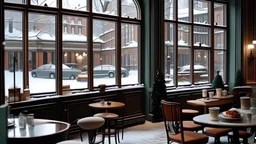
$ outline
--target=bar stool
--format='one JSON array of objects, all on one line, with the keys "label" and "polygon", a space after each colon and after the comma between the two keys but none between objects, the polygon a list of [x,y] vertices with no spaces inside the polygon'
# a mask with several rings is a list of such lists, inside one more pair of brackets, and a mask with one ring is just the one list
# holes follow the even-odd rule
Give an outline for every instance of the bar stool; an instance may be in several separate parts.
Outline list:
[{"label": "bar stool", "polygon": [[103,118],[99,117],[84,117],[86,118],[79,119],[77,122],[77,124],[80,128],[80,135],[81,141],[83,141],[82,134],[83,131],[88,131],[88,136],[89,144],[96,144],[100,143],[104,144],[105,134],[104,132],[102,135],[102,139],[98,141],[97,140],[96,138],[98,134],[98,129],[102,127],[104,125],[105,121]]},{"label": "bar stool", "polygon": [[[117,144],[117,136],[118,132],[117,127],[117,122],[119,115],[118,115],[114,113],[105,112],[101,113],[98,113],[93,116],[96,117],[100,117],[105,119],[106,121],[105,126],[106,130],[104,130],[105,135],[108,135],[109,143],[110,144],[111,144],[111,140],[110,137],[113,136],[115,137],[115,144]],[[114,123],[114,127],[115,128],[111,129],[111,124],[112,120]]]}]

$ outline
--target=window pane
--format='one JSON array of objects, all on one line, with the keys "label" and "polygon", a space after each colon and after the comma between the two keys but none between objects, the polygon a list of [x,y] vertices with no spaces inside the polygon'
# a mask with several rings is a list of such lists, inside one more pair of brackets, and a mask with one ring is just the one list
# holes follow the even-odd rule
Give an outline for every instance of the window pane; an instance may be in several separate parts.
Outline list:
[{"label": "window pane", "polygon": [[25,4],[26,2],[26,0],[4,0],[4,2],[12,3]]},{"label": "window pane", "polygon": [[43,6],[48,7],[57,7],[57,2],[56,1],[58,0],[31,0],[30,3],[31,1],[31,5]]},{"label": "window pane", "polygon": [[191,27],[186,25],[183,25],[179,24],[178,27],[178,45],[181,46],[190,46],[191,44]]},{"label": "window pane", "polygon": [[133,0],[122,0],[122,17],[134,18],[138,19],[139,18],[138,16],[138,12],[135,4]]},{"label": "window pane", "polygon": [[37,13],[29,13],[28,18],[29,16],[28,22],[29,20],[29,59],[30,57],[29,70],[30,70],[29,74],[30,92],[33,93],[50,92],[54,92],[55,90],[56,80],[55,82],[56,76],[56,72],[55,65],[56,63],[55,58],[56,60],[55,53],[56,46],[55,27],[55,19],[56,17],[52,15],[41,14]]},{"label": "window pane", "polygon": [[[5,42],[6,44],[4,48],[5,52],[5,59],[6,61],[4,66],[5,72],[5,95],[8,96],[8,89],[14,87],[14,85],[18,88],[24,89],[23,88],[23,34],[22,36],[23,31],[22,26],[23,28],[23,16],[22,12],[5,10],[4,16],[5,18],[5,33],[4,31],[5,38]],[[14,82],[14,73],[15,75],[15,85]]]},{"label": "window pane", "polygon": [[226,15],[227,11],[226,6],[225,4],[215,3],[214,4],[214,18],[215,22],[214,20],[215,25],[224,26],[226,26]]},{"label": "window pane", "polygon": [[[87,28],[87,20],[86,18],[71,16],[66,15],[64,16],[63,17],[63,26],[68,28],[72,27],[74,29],[74,33],[63,33],[63,63],[62,67],[63,73],[63,85],[70,85],[71,90],[72,89],[86,88],[88,87],[87,60],[87,51]],[[80,21],[80,25],[73,25],[70,20],[76,21]],[[79,28],[81,33],[79,35]]]},{"label": "window pane", "polygon": [[210,20],[209,17],[210,11],[209,6],[210,8],[210,2],[203,0],[194,0],[194,11],[193,9],[194,15],[194,23],[206,24],[210,24]]},{"label": "window pane", "polygon": [[194,57],[194,79],[195,83],[208,83],[209,81],[209,51],[207,50],[195,50]]},{"label": "window pane", "polygon": [[192,0],[178,0],[178,20],[180,21],[189,22],[191,21],[190,18],[191,20],[190,15],[190,1]]},{"label": "window pane", "polygon": [[93,0],[92,2],[93,12],[98,13],[109,15],[117,15],[117,1],[115,0]]},{"label": "window pane", "polygon": [[190,81],[191,78],[190,71],[191,52],[189,48],[179,47],[178,50],[178,85],[182,85],[191,84]]},{"label": "window pane", "polygon": [[194,46],[204,47],[208,47],[211,46],[210,43],[210,29],[205,27],[199,27],[195,26],[194,29]]},{"label": "window pane", "polygon": [[166,85],[169,86],[173,85],[173,78],[174,72],[173,74],[174,62],[174,35],[175,29],[174,24],[170,23],[165,23],[165,75]]},{"label": "window pane", "polygon": [[175,18],[175,2],[174,4],[175,0],[165,0],[165,19],[174,20]]},{"label": "window pane", "polygon": [[139,32],[138,28],[140,28],[136,25],[124,24],[122,24],[122,60],[121,64],[122,68],[121,67],[122,80],[122,84],[131,84],[138,83],[138,38]]},{"label": "window pane", "polygon": [[114,22],[99,20],[93,20],[93,35],[94,35],[93,39],[94,45],[93,49],[94,57],[94,67],[93,71],[94,77],[94,86],[98,86],[99,84],[114,85],[116,84],[115,67],[115,47],[116,49],[115,40],[115,28],[116,24]]},{"label": "window pane", "polygon": [[87,4],[87,0],[62,0],[62,7],[66,9],[76,10],[81,11],[87,11],[88,9]]},{"label": "window pane", "polygon": [[221,75],[224,82],[226,82],[226,74],[225,76],[226,72],[226,51],[223,51],[215,50],[214,55],[214,77],[217,73],[217,71],[220,71],[220,75]]},{"label": "window pane", "polygon": [[227,38],[226,34],[226,31],[223,29],[214,29],[214,48],[217,49],[226,49],[226,36]]}]

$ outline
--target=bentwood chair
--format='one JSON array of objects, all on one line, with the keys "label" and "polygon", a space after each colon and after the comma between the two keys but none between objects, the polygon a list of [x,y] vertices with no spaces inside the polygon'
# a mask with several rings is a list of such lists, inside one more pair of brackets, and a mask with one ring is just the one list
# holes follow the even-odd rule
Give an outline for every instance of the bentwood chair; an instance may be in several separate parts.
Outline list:
[{"label": "bentwood chair", "polygon": [[[242,86],[240,87],[235,87],[232,89],[233,101],[233,107],[238,108],[240,108],[240,97],[246,96],[247,97],[251,97],[252,91],[253,91],[251,87],[247,86]],[[248,142],[248,138],[253,135],[253,134],[255,130],[255,128],[250,128],[250,132],[246,130],[248,129],[247,128],[243,128],[245,129],[239,131],[239,137],[242,138],[243,142],[243,144],[247,144]],[[231,143],[233,143],[233,134],[234,133],[230,132],[228,134],[228,141]]]},{"label": "bentwood chair", "polygon": [[168,144],[171,142],[175,142],[185,144],[201,144],[206,143],[208,142],[208,138],[206,135],[189,131],[184,131],[183,127],[182,116],[181,104],[174,102],[168,102],[164,100],[162,100],[161,103],[163,116],[164,120],[165,128],[167,136],[167,144]]}]

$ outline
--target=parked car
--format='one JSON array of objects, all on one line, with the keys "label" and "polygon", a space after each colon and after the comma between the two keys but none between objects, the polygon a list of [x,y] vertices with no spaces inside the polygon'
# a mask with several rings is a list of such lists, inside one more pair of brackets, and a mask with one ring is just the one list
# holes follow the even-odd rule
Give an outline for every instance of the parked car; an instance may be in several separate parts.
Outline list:
[{"label": "parked car", "polygon": [[[53,79],[55,78],[55,74],[56,70],[55,69],[55,65],[53,64],[46,64],[44,65],[43,65],[39,67],[38,68],[31,71],[31,75],[32,77],[47,78]],[[81,70],[76,69],[72,69],[69,67],[63,64],[62,66],[63,70],[63,79],[70,79],[72,80],[76,79],[77,75],[82,72],[81,71]]]},{"label": "parked car", "polygon": [[[116,72],[115,71],[115,66],[111,65],[98,65],[100,66],[96,66],[93,70],[94,77],[104,77],[109,76],[107,77],[111,78],[115,77]],[[87,72],[83,72],[79,74],[78,75],[77,81],[87,81],[88,77],[88,76]],[[127,69],[123,68],[121,68],[121,73],[122,77],[128,77],[129,75],[129,71]]]},{"label": "parked car", "polygon": [[[194,65],[194,75],[195,81],[206,80],[208,79],[208,71],[206,67],[201,65]],[[181,67],[178,69],[178,80],[181,81],[188,81],[190,76],[190,65],[186,65]],[[173,78],[173,75],[171,75],[171,78]]]}]

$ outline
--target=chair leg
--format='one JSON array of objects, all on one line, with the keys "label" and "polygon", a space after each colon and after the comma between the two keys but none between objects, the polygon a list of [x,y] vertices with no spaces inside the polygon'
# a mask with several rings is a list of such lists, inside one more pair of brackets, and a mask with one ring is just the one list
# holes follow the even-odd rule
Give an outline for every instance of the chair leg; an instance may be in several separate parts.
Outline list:
[{"label": "chair leg", "polygon": [[118,135],[118,143],[120,143],[119,130],[119,128],[117,133]]},{"label": "chair leg", "polygon": [[82,130],[80,130],[80,137],[81,141],[83,141],[82,132]]},{"label": "chair leg", "polygon": [[114,133],[115,140],[115,144],[117,144],[117,119],[115,120],[115,124],[114,128],[115,132],[114,131],[115,135]]},{"label": "chair leg", "polygon": [[215,137],[215,144],[220,144],[220,138],[219,137]]},{"label": "chair leg", "polygon": [[243,140],[243,144],[248,144],[248,138],[244,137]]},{"label": "chair leg", "polygon": [[110,131],[110,121],[108,119],[108,124],[107,128],[108,130],[108,134],[109,144],[111,144]]}]

